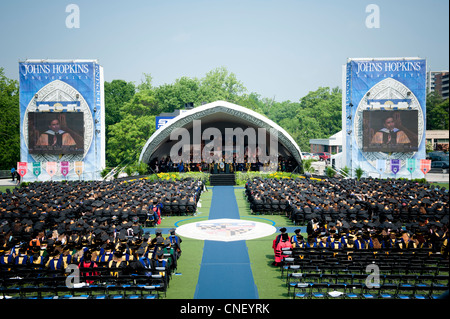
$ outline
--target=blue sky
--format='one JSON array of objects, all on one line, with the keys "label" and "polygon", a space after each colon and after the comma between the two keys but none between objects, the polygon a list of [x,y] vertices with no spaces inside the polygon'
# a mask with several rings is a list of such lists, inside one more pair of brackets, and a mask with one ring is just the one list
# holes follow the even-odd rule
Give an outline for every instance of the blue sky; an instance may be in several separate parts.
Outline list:
[{"label": "blue sky", "polygon": [[[97,59],[104,68],[105,80],[121,79],[140,83],[145,72],[152,75],[154,85],[169,83],[182,76],[202,78],[209,70],[223,66],[235,74],[248,90],[278,101],[290,100],[295,101],[321,86],[341,87],[342,66],[349,57],[419,57],[427,59],[428,70],[448,70],[449,52],[449,2],[445,0],[407,0],[385,1],[378,0],[310,1],[288,0],[195,0],[119,1],[49,0],[33,1],[29,0],[7,1],[1,0],[0,5],[0,64],[9,78],[18,79],[18,61],[26,59]],[[78,5],[80,12],[80,28],[66,28],[66,6],[72,3]],[[380,28],[367,28],[365,22],[370,13],[365,13],[368,4],[376,4],[380,10]]]}]

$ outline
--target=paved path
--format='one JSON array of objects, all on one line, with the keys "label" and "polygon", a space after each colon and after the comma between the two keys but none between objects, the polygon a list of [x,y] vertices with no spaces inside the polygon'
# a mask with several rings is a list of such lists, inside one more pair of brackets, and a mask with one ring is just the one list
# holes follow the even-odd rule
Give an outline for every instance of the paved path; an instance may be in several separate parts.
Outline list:
[{"label": "paved path", "polygon": [[[253,278],[247,246],[245,241],[226,242],[205,240],[202,261],[200,268],[199,277],[194,297],[194,299],[258,299],[258,292]],[[209,219],[219,219],[223,218],[238,219],[240,218],[233,186],[214,186],[213,191]]]}]

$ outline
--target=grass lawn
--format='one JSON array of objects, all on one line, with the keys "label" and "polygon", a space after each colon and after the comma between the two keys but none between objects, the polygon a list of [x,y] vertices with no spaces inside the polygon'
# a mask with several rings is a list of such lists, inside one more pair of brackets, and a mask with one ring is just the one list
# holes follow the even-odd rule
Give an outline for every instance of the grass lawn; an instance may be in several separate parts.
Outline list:
[{"label": "grass lawn", "polygon": [[[198,280],[199,272],[203,254],[204,241],[188,238],[181,237],[182,241],[181,245],[182,253],[178,263],[176,273],[173,274],[167,290],[166,299],[193,299]],[[165,217],[158,227],[165,228],[175,227],[175,225],[180,226],[187,223],[203,220],[208,218],[211,205],[212,191],[210,188],[209,190],[201,195],[201,206],[195,216],[175,216]],[[164,238],[169,235],[163,234]]]},{"label": "grass lawn", "polygon": [[0,186],[0,192],[5,193],[6,193],[6,189],[8,189],[9,187],[10,191],[13,191],[15,187],[13,186]]},{"label": "grass lawn", "polygon": [[[278,233],[272,235],[256,239],[246,241],[251,264],[251,267],[255,283],[258,289],[259,298],[264,299],[287,299],[287,288],[285,285],[285,281],[281,279],[281,273],[279,267],[273,266],[272,263],[274,260],[274,252],[272,246],[273,241]],[[248,202],[245,197],[244,189],[235,189],[235,194],[241,219],[250,220],[271,224],[275,223],[274,227],[291,226],[295,226],[288,218],[283,215],[256,215],[252,214]]]},{"label": "grass lawn", "polygon": [[172,276],[167,292],[166,299],[193,299],[198,279],[203,252],[204,241],[187,238],[182,238],[183,241],[181,245],[182,251],[181,257],[178,261],[177,270]]},{"label": "grass lawn", "polygon": [[[281,277],[281,273],[279,267],[271,266],[274,259],[274,255],[272,247],[272,242],[276,235],[274,234],[269,236],[257,239],[246,241],[252,269],[253,276],[258,289],[259,298],[268,299],[283,299],[287,298],[287,290]],[[193,299],[197,283],[203,252],[204,241],[187,238],[182,238],[182,255],[178,263],[177,272],[182,275],[173,275],[167,293],[167,299]],[[275,227],[286,226],[293,226],[292,222],[283,215],[252,215],[248,203],[245,198],[243,189],[235,189],[235,194],[241,219],[251,220],[268,223],[272,225],[275,221]],[[199,210],[198,214],[192,217],[188,216],[182,216],[166,217],[158,227],[165,228],[174,227],[176,222],[178,226],[208,218],[211,204],[212,193],[211,188],[209,191],[202,194],[202,206]]]},{"label": "grass lawn", "polygon": [[449,187],[449,183],[443,183],[433,182],[430,184],[437,186],[439,186],[439,188],[445,187],[447,190]]}]

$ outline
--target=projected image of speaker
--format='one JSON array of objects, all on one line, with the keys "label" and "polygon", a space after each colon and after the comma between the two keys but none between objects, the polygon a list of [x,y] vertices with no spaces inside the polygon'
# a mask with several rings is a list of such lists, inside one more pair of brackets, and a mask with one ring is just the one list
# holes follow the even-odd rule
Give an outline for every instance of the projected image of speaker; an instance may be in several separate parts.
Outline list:
[{"label": "projected image of speaker", "polygon": [[383,152],[387,153],[400,152],[416,152],[418,149],[418,110],[363,110],[363,152]]},{"label": "projected image of speaker", "polygon": [[29,112],[28,116],[29,154],[83,154],[84,150],[84,125],[83,112],[63,112],[59,113],[53,112]]}]

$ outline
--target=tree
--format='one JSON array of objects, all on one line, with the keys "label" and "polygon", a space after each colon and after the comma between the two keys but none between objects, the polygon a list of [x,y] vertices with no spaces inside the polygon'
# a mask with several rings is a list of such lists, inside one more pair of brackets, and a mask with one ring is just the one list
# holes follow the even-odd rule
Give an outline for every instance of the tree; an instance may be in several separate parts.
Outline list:
[{"label": "tree", "polygon": [[135,85],[131,82],[127,82],[123,80],[112,80],[114,81],[104,83],[105,105],[105,124],[107,129],[111,125],[118,123],[122,118],[120,112],[121,107],[133,97],[136,91]]},{"label": "tree", "polygon": [[109,137],[107,155],[110,165],[116,166],[124,162],[123,165],[134,162],[139,159],[139,156],[144,146],[148,139],[155,130],[155,116],[149,115],[136,116],[132,114],[127,114],[122,121],[111,126]]},{"label": "tree", "polygon": [[301,99],[300,103],[287,101],[279,103],[275,103],[268,111],[266,115],[287,131],[295,140],[301,149],[309,149],[309,140],[313,138],[326,138],[340,131],[341,129],[341,91],[338,87],[331,89],[327,87],[322,87],[317,90],[309,92],[306,96]]},{"label": "tree", "polygon": [[224,100],[230,102],[236,103],[239,99],[239,95],[247,91],[242,82],[238,81],[235,74],[229,72],[225,67],[221,67],[213,70],[207,73],[205,77],[201,79],[201,83],[199,93],[199,97],[200,101],[209,103],[218,100]]},{"label": "tree", "polygon": [[431,92],[427,95],[426,110],[426,121],[427,119],[426,128],[428,130],[449,130],[449,99],[443,100],[441,96],[436,92]]},{"label": "tree", "polygon": [[177,109],[183,108],[185,104],[191,102],[197,106],[201,104],[201,102],[199,99],[199,95],[200,81],[195,78],[181,77],[172,84],[165,84],[159,87],[154,89],[154,95],[158,105],[158,109],[163,110],[170,113]]},{"label": "tree", "polygon": [[10,169],[17,166],[17,163],[20,159],[20,122],[19,89],[18,81],[9,79],[4,74],[4,69],[0,67],[0,111],[1,115],[0,120],[0,169]]}]

